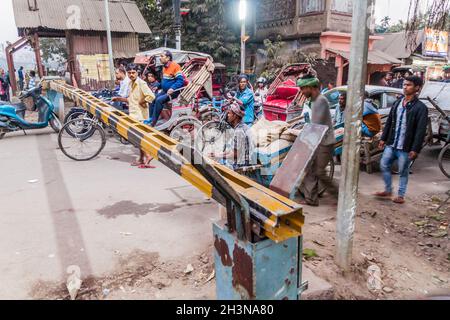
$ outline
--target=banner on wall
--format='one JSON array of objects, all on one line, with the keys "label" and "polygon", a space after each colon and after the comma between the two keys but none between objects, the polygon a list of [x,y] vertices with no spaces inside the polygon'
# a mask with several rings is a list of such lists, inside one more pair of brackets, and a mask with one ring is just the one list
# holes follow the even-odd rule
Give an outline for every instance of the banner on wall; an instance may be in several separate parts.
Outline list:
[{"label": "banner on wall", "polygon": [[442,31],[426,28],[425,31],[424,50],[423,54],[427,56],[443,57],[447,57],[448,53],[449,39],[449,33],[446,31]]},{"label": "banner on wall", "polygon": [[77,58],[80,67],[82,84],[85,84],[87,80],[104,81],[110,81],[109,58],[108,54],[97,54],[95,55],[78,55]]}]

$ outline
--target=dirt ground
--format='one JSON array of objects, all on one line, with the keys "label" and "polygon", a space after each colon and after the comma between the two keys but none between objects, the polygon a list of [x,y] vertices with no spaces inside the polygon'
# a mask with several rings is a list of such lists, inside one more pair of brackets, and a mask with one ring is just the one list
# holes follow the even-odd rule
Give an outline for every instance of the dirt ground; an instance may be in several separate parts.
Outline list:
[{"label": "dirt ground", "polygon": [[[448,233],[449,210],[448,206],[436,213],[436,208],[445,195],[430,195],[424,194],[403,207],[393,206],[391,202],[373,199],[369,196],[360,196],[360,205],[356,221],[356,229],[353,252],[353,262],[351,271],[346,274],[341,271],[334,262],[336,219],[333,217],[326,221],[308,225],[305,231],[305,247],[314,250],[317,256],[305,261],[305,265],[311,269],[317,276],[321,277],[333,285],[336,299],[397,299],[420,298],[450,292],[450,244],[448,240]],[[369,267],[374,264],[381,268],[382,290],[372,291],[368,290],[367,282],[369,275],[367,271]]]},{"label": "dirt ground", "polygon": [[[112,138],[103,154],[98,159],[81,165],[65,159],[55,148],[55,135],[48,136],[50,129],[35,135],[6,137],[2,142],[6,152],[0,152],[0,158],[10,170],[3,175],[5,184],[0,189],[0,198],[6,211],[1,215],[0,268],[4,290],[0,289],[0,296],[9,299],[70,299],[65,281],[67,277],[66,268],[73,264],[81,265],[84,271],[78,299],[216,299],[211,223],[218,219],[217,207],[165,167],[159,164],[157,169],[145,175],[128,167],[136,151],[130,146],[125,147]],[[374,198],[371,194],[383,187],[379,171],[371,175],[360,173],[359,205],[353,244],[353,260],[351,272],[344,275],[334,263],[336,212],[337,201],[326,194],[319,208],[305,208],[304,247],[313,257],[304,257],[304,265],[333,286],[335,299],[399,299],[418,298],[450,292],[450,247],[449,234],[450,206],[446,205],[437,210],[450,188],[450,181],[441,174],[437,166],[438,148],[427,148],[416,163],[411,176],[406,205],[402,206]],[[382,290],[370,291],[367,286],[368,268],[376,264],[381,270]],[[82,177],[89,177],[90,184],[85,184]],[[90,268],[91,272],[85,272],[84,261]],[[30,178],[36,178],[40,182],[30,183]],[[339,180],[339,166],[336,175]]]}]

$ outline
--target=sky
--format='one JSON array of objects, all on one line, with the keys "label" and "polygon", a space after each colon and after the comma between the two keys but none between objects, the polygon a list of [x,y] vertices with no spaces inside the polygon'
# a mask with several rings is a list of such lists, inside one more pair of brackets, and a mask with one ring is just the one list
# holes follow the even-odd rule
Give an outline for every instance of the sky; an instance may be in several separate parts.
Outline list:
[{"label": "sky", "polygon": [[[378,22],[382,18],[386,16],[391,16],[393,23],[401,19],[406,20],[408,12],[409,4],[409,0],[376,0],[376,7],[375,14]],[[2,13],[0,21],[0,42],[13,41],[18,39],[17,30],[15,26],[12,4],[12,0],[0,0],[0,12]],[[426,2],[430,0],[422,0],[424,6],[426,6]]]}]

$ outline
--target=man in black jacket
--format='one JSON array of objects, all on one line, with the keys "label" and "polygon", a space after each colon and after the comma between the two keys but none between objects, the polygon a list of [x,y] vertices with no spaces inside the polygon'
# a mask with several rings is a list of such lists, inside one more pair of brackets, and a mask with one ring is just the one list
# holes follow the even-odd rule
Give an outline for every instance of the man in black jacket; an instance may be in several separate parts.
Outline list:
[{"label": "man in black jacket", "polygon": [[397,158],[398,162],[400,179],[398,197],[392,200],[396,203],[401,204],[405,203],[405,197],[408,181],[410,163],[417,158],[421,150],[425,138],[428,121],[428,108],[417,98],[424,83],[421,78],[414,76],[405,78],[403,85],[404,98],[399,99],[392,108],[385,126],[383,132],[379,146],[379,148],[384,150],[380,165],[385,185],[385,191],[374,194],[379,197],[392,197],[392,179],[391,168],[393,163]]}]

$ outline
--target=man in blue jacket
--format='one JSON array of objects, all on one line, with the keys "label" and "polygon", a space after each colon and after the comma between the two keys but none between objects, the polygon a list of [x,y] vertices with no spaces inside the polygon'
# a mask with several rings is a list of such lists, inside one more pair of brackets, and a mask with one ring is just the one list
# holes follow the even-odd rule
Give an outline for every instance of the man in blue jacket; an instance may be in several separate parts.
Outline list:
[{"label": "man in blue jacket", "polygon": [[381,139],[379,144],[379,148],[384,150],[380,165],[385,186],[385,191],[374,193],[377,197],[390,198],[393,192],[392,181],[392,165],[395,160],[398,160],[399,174],[400,175],[398,197],[392,199],[394,203],[401,204],[405,203],[405,199],[408,183],[410,162],[416,160],[421,151],[426,135],[428,120],[428,109],[424,103],[419,100],[419,95],[423,85],[422,79],[416,76],[412,76],[404,79],[403,87],[404,97],[398,100],[391,109],[388,119],[386,122]]},{"label": "man in blue jacket", "polygon": [[235,98],[240,101],[239,105],[241,105],[243,110],[245,110],[245,115],[243,121],[246,125],[251,126],[255,120],[254,109],[254,94],[252,89],[248,85],[248,77],[245,75],[241,75],[239,78],[239,89],[237,93]]},{"label": "man in blue jacket", "polygon": [[176,91],[184,86],[184,79],[183,75],[182,70],[179,64],[173,61],[173,56],[170,51],[166,50],[160,56],[160,60],[163,67],[163,74],[162,78],[161,87],[162,91],[158,94],[154,102],[151,107],[151,115],[150,113],[151,121],[151,126],[155,127],[158,121],[165,104],[172,99],[176,98],[180,93],[180,91]]}]

